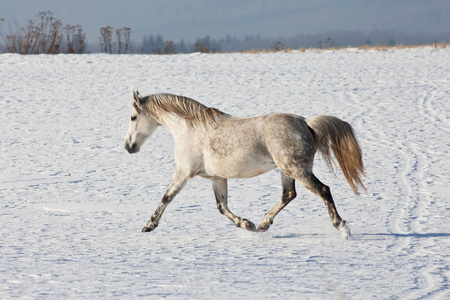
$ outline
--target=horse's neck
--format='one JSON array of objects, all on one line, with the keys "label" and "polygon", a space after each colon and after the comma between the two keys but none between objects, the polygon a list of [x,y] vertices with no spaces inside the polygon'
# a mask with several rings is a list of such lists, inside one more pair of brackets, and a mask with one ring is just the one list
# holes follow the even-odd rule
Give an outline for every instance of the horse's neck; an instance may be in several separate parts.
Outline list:
[{"label": "horse's neck", "polygon": [[181,134],[186,134],[188,127],[185,120],[171,113],[167,113],[157,119],[158,124],[159,123],[165,128],[176,138]]}]

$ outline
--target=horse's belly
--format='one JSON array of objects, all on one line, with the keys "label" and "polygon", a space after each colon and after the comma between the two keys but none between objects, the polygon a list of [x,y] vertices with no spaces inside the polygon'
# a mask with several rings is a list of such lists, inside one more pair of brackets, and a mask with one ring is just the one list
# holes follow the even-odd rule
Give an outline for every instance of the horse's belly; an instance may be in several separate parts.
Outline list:
[{"label": "horse's belly", "polygon": [[265,173],[276,168],[276,164],[272,162],[272,164],[259,165],[258,167],[252,168],[250,167],[244,170],[239,170],[233,174],[230,174],[230,177],[227,178],[248,178],[257,176]]},{"label": "horse's belly", "polygon": [[269,171],[277,167],[272,159],[264,157],[255,158],[241,159],[236,160],[230,159],[218,159],[216,160],[212,159],[209,163],[205,165],[205,170],[207,175],[212,177],[233,178],[248,178],[260,175]]}]

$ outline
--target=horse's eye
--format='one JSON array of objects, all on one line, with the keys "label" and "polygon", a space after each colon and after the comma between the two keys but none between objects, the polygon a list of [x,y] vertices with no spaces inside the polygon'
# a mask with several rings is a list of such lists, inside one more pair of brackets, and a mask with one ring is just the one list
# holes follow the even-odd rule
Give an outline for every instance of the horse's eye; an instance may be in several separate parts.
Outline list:
[{"label": "horse's eye", "polygon": [[135,121],[137,118],[137,116],[131,116],[131,121]]}]

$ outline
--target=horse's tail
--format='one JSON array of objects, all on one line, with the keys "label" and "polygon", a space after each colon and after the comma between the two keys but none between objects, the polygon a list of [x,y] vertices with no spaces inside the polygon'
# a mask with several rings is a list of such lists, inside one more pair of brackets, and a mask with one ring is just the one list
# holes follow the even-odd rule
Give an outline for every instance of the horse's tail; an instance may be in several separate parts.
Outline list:
[{"label": "horse's tail", "polygon": [[350,124],[335,117],[331,116],[320,115],[312,117],[306,120],[307,124],[312,130],[314,134],[316,151],[319,150],[331,171],[334,173],[332,162],[335,163],[330,152],[331,147],[346,179],[356,195],[358,195],[358,186],[362,188],[366,193],[367,191],[362,182],[361,175],[365,175],[362,157],[362,152],[356,138],[354,131]]}]

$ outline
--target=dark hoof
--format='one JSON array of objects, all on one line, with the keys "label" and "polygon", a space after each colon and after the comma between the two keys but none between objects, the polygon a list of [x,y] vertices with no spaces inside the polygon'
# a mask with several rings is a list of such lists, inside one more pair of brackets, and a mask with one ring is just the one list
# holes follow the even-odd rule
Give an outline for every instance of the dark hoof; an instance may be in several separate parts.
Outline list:
[{"label": "dark hoof", "polygon": [[270,227],[270,225],[266,224],[262,225],[259,225],[257,229],[257,232],[266,232]]},{"label": "dark hoof", "polygon": [[242,222],[244,226],[243,227],[241,223],[241,227],[242,227],[249,231],[256,232],[256,226],[250,221],[246,219],[243,219]]},{"label": "dark hoof", "polygon": [[142,230],[142,232],[150,232],[154,230],[157,226],[145,226]]}]

